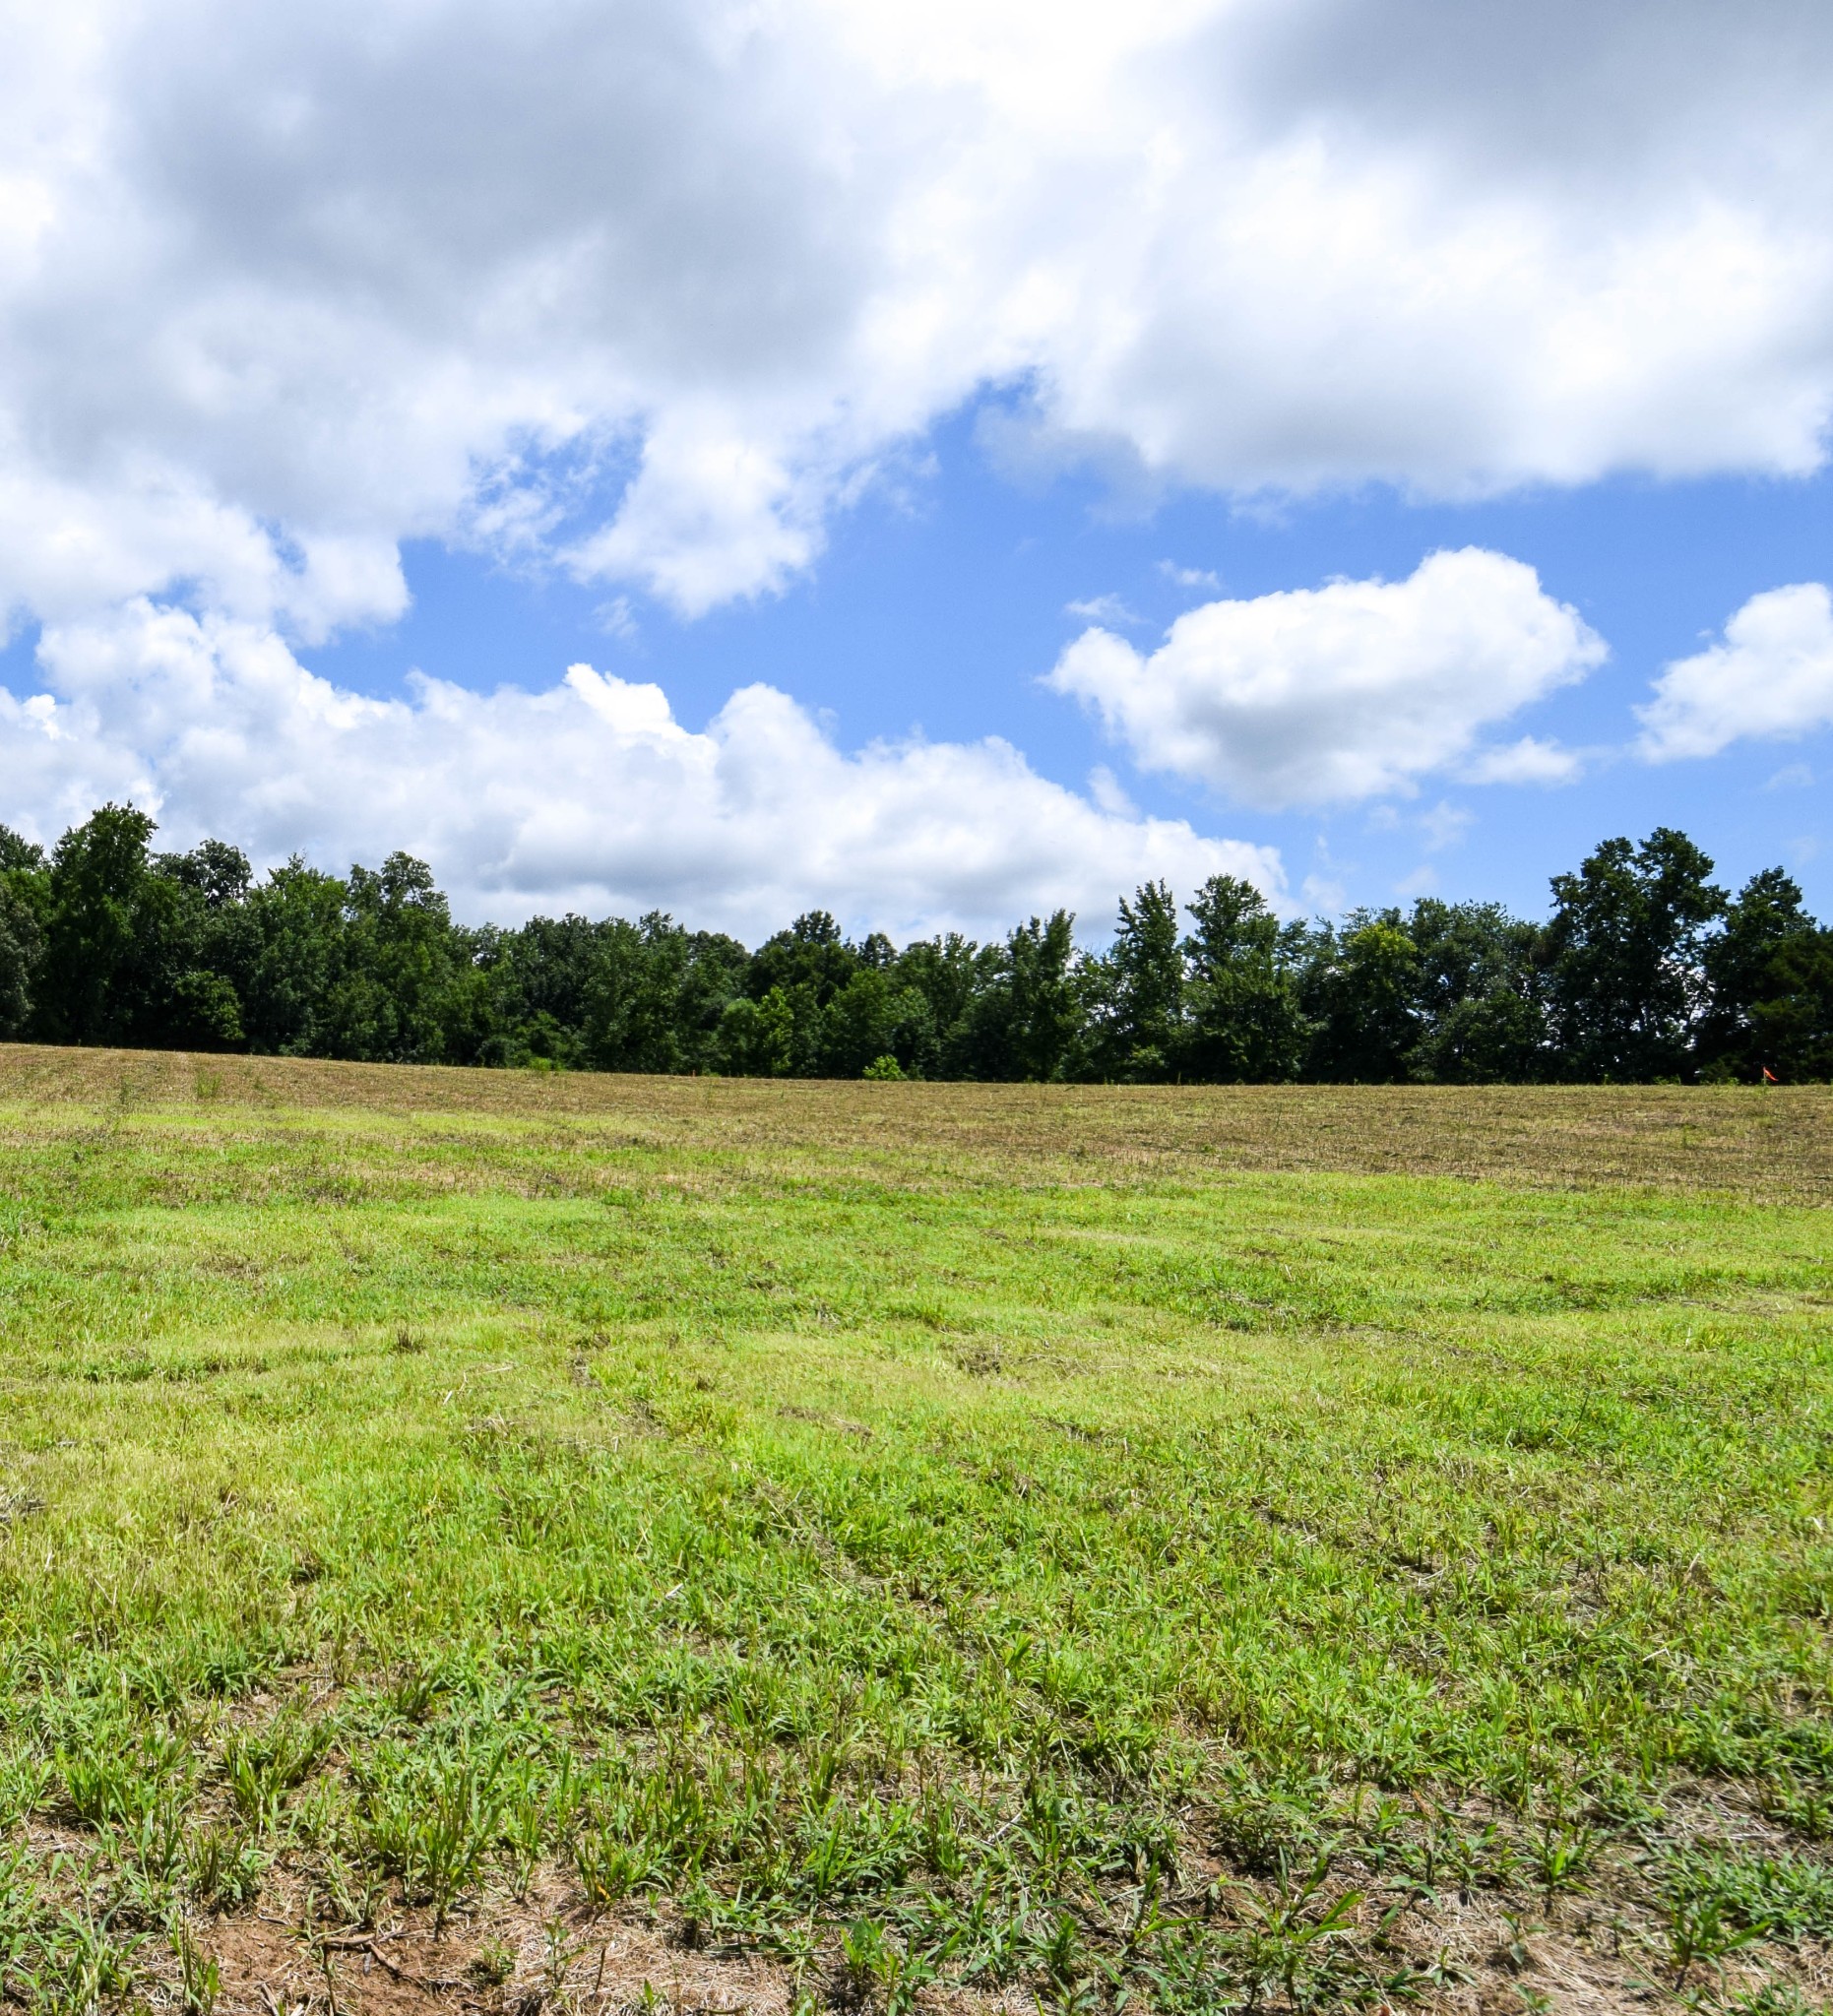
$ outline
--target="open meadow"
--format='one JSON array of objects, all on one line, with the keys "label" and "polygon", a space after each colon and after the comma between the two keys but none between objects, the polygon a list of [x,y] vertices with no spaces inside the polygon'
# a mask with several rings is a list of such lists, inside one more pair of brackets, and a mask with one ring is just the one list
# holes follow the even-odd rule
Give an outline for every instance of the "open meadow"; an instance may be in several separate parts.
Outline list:
[{"label": "open meadow", "polygon": [[0,1046],[0,1988],[16,2005],[250,2010],[1112,2010],[1818,2008],[1833,1985],[1833,1096],[1824,1090],[1105,1089],[797,1083],[470,1072]]}]

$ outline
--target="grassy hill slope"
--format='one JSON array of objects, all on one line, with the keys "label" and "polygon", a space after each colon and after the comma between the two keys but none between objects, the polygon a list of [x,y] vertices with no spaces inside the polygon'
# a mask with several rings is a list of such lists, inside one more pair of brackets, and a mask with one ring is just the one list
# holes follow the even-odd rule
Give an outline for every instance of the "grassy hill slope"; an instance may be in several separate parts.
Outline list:
[{"label": "grassy hill slope", "polygon": [[1820,1995],[1833,1929],[1833,1097],[1816,1092],[1022,1089],[568,1078],[0,1048],[0,1964],[9,1995],[47,2006],[566,2006],[1163,2008],[1624,2006],[1652,1992],[1784,2010]]}]

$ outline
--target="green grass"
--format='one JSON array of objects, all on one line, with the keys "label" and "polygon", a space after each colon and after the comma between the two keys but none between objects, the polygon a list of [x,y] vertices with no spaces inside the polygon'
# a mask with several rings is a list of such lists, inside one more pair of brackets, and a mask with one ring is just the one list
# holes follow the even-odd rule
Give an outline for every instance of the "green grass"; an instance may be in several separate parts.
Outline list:
[{"label": "green grass", "polygon": [[[850,1087],[865,1140],[827,1088],[776,1098],[766,1140],[741,1088],[683,1121],[678,1091],[625,1085],[601,1111],[380,1105],[354,1071],[348,1102],[308,1108],[217,1094],[142,1104],[126,1063],[61,1088],[15,1082],[0,1127],[0,1964],[15,1998],[60,2008],[159,1995],[203,2009],[223,1926],[266,1909],[322,1957],[353,1926],[457,1924],[481,1950],[471,1994],[516,1999],[524,1934],[649,1915],[684,1952],[769,1955],[785,1991],[883,2007],[1022,1988],[1047,2007],[1236,2008],[1456,2001],[1501,1949],[1503,1978],[1554,1937],[1614,1983],[1697,1996],[1796,1979],[1832,1929],[1833,1217],[1696,1169],[1659,1186],[1552,1187],[1526,1134],[1510,1180],[1264,1166],[1202,1151],[1202,1097],[1113,1093],[1106,1133],[1041,1142],[943,1125],[993,1093]],[[1140,1150],[1155,1113],[1177,1115],[1175,1154]]]}]

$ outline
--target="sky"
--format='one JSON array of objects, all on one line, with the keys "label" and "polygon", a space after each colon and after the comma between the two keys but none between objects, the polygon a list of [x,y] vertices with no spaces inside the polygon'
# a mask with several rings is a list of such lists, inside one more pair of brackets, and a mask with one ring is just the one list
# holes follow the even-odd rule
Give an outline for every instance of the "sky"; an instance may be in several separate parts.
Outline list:
[{"label": "sky", "polygon": [[333,869],[403,848],[429,860],[464,919],[664,911],[752,939],[818,905],[855,931],[990,933],[1063,904],[1097,940],[1139,881],[1243,874],[1295,916],[1443,895],[1545,913],[1549,881],[1609,835],[1684,827],[1733,885],[1778,861],[1833,915],[1833,11],[1796,1],[1138,0],[1127,8],[1027,0],[381,0],[259,11],[213,0],[8,6],[0,144],[0,820],[44,843],[108,797],[146,805],[175,848],[215,833],[270,866],[296,852]]}]

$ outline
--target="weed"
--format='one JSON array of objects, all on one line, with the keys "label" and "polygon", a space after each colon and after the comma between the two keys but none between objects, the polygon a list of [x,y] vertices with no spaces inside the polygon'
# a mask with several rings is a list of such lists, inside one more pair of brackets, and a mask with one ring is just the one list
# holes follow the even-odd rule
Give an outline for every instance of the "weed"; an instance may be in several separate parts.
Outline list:
[{"label": "weed", "polygon": [[1758,1936],[1756,1927],[1738,1924],[1728,1914],[1724,1897],[1708,1892],[1671,1897],[1667,1912],[1666,1936],[1674,1987],[1677,1990],[1700,1962],[1713,1965]]},{"label": "weed", "polygon": [[1833,1936],[1833,1867],[1791,1854],[1765,1856],[1735,1849],[1691,1848],[1673,1855],[1661,1869],[1661,1882],[1672,1914],[1690,1915],[1702,1923],[1743,1928],[1755,1935],[1784,1940]]},{"label": "weed", "polygon": [[1833,1838],[1833,1785],[1784,1772],[1766,1783],[1761,1789],[1761,1807],[1767,1816],[1809,1840],[1824,1841]]},{"label": "weed", "polygon": [[1583,1889],[1585,1873],[1592,1863],[1597,1844],[1595,1831],[1588,1826],[1549,1820],[1535,1837],[1530,1861],[1544,1896],[1549,1905],[1555,1893]]},{"label": "weed", "polygon": [[248,1836],[226,1827],[212,1824],[197,1831],[186,1843],[184,1854],[186,1887],[195,1900],[208,1909],[222,1910],[245,1906],[259,1895],[267,1863],[259,1849]]},{"label": "weed", "polygon": [[1800,1987],[1787,1983],[1769,1983],[1736,1991],[1723,1999],[1719,2006],[1729,2016],[1816,2016],[1817,2005],[1811,2002]]},{"label": "weed", "polygon": [[559,2000],[564,1992],[571,1967],[585,1949],[584,1943],[569,1939],[564,1922],[551,1918],[542,1923],[542,1975],[545,1993],[550,2000]]},{"label": "weed", "polygon": [[631,1845],[604,1828],[582,1833],[573,1846],[574,1865],[589,1900],[600,1910],[607,1909],[634,1891],[645,1888],[659,1877],[662,1867],[656,1856],[644,1847]]},{"label": "weed", "polygon": [[221,1975],[219,1961],[204,1952],[187,1926],[180,1924],[173,1930],[172,1941],[179,1963],[181,1996],[184,2016],[213,2016],[221,1988]]},{"label": "weed", "polygon": [[0,1757],[0,1829],[11,1828],[25,1819],[39,1806],[51,1782],[52,1770],[48,1762],[33,1750]]},{"label": "weed", "polygon": [[431,1715],[440,1691],[439,1675],[431,1667],[410,1666],[393,1679],[383,1698],[390,1713],[403,1722],[412,1725],[424,1724]]},{"label": "weed", "polygon": [[20,1971],[30,2006],[56,2016],[89,2016],[102,2001],[120,2001],[129,1995],[142,1976],[135,1955],[145,1942],[146,1934],[116,1934],[107,1917],[97,1918],[83,1910],[60,1912],[39,1940],[32,1965]]},{"label": "weed", "polygon": [[1250,2008],[1276,1986],[1294,2007],[1306,2007],[1340,1993],[1361,1970],[1347,1950],[1362,1893],[1351,1889],[1330,1897],[1324,1889],[1331,1869],[1328,1859],[1322,1857],[1300,1880],[1283,1879],[1269,1898],[1243,1889],[1236,1897],[1245,1923],[1232,1944],[1232,1957],[1245,1988]]},{"label": "weed", "polygon": [[120,1895],[132,1899],[137,1910],[147,1919],[158,1918],[170,1908],[185,1858],[185,1836],[182,1818],[176,1804],[166,1799],[128,1825],[104,1829],[104,1847],[117,1868]]},{"label": "weed", "polygon": [[222,1767],[237,1812],[259,1830],[278,1825],[284,1796],[302,1783],[324,1758],[335,1737],[329,1723],[284,1713],[264,1727],[234,1732],[224,1745]]},{"label": "weed", "polygon": [[500,1986],[511,1978],[515,1970],[517,1956],[514,1950],[499,1938],[484,1941],[471,1961],[468,1972],[473,1980],[480,1986],[487,1988]]},{"label": "weed", "polygon": [[110,1739],[113,1732],[97,1731],[84,1749],[73,1752],[59,1751],[56,1760],[70,1806],[78,1818],[95,1828],[111,1826],[139,1829],[163,1804],[168,1804],[167,1783],[175,1760],[171,1748],[156,1734],[142,1747],[114,1748]]},{"label": "weed", "polygon": [[491,1765],[466,1760],[444,1767],[422,1767],[417,1761],[380,1774],[369,1789],[362,1836],[380,1867],[397,1875],[409,1900],[432,1905],[435,1928],[442,1930],[453,1905],[474,1880],[497,1831],[498,1807]]},{"label": "weed", "polygon": [[387,1890],[380,1871],[366,1864],[352,1864],[344,1856],[334,1853],[323,1858],[319,1871],[319,1883],[308,1886],[308,1921],[324,1915],[342,1924],[362,1928],[374,1926]]}]

